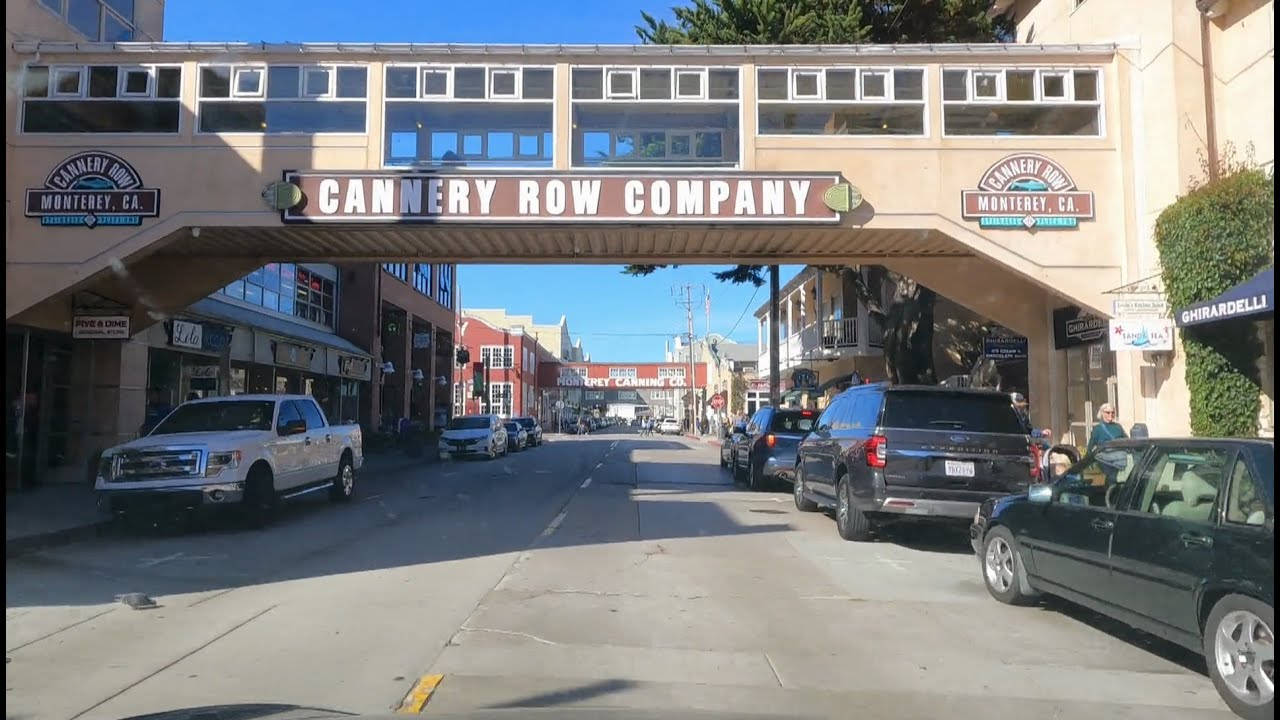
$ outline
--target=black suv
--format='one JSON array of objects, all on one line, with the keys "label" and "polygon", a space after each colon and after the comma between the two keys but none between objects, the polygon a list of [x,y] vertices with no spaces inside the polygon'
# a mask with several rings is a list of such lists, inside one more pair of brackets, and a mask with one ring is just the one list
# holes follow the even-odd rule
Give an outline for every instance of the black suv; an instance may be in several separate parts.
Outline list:
[{"label": "black suv", "polygon": [[1014,408],[1009,394],[999,391],[882,384],[856,386],[838,395],[820,416],[815,427],[799,445],[793,494],[798,509],[811,512],[819,507],[835,508],[839,533],[846,540],[867,540],[877,523],[910,517],[954,521],[971,521],[983,500],[1025,490],[1038,473],[1027,430]]},{"label": "black suv", "polygon": [[543,444],[543,431],[539,421],[533,417],[524,416],[513,418],[513,420],[521,425],[526,431],[528,435],[527,445],[531,447],[534,446],[539,446]]}]

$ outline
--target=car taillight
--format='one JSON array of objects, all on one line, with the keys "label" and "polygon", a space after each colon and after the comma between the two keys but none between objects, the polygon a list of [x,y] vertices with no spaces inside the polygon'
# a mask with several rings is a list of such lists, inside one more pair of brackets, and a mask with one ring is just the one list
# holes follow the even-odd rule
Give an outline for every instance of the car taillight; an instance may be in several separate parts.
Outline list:
[{"label": "car taillight", "polygon": [[1034,482],[1040,480],[1041,453],[1041,449],[1037,443],[1032,442],[1028,445],[1032,461],[1030,469],[1030,476]]},{"label": "car taillight", "polygon": [[885,436],[874,435],[867,440],[866,447],[866,460],[868,467],[877,468],[883,468],[886,466],[887,452],[887,442]]},{"label": "car taillight", "polygon": [[776,436],[773,434],[769,434],[765,436],[765,442],[767,446],[771,448],[776,445]]}]

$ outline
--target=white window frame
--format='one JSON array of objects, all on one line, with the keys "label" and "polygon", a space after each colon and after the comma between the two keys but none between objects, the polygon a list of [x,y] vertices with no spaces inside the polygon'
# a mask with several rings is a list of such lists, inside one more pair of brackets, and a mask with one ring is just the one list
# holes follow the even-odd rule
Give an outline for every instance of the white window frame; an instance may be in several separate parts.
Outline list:
[{"label": "white window frame", "polygon": [[[195,134],[203,136],[259,136],[264,137],[333,136],[342,137],[367,136],[370,131],[370,95],[367,82],[370,69],[368,63],[344,62],[309,64],[282,62],[277,64],[211,62],[196,64],[197,81],[204,68],[231,67],[231,93],[229,97],[211,98],[200,98],[197,89]],[[365,104],[365,116],[364,127],[357,131],[341,131],[301,132],[295,131],[275,133],[264,130],[246,131],[204,131],[200,129],[200,104],[205,102],[243,102],[268,104],[278,102],[339,102],[352,103],[361,102]],[[298,69],[298,94],[293,97],[273,98],[265,95],[269,81],[269,72],[272,67],[292,67]],[[340,98],[336,96],[337,71],[344,68],[359,68],[366,72],[366,91],[364,97]],[[236,72],[240,67],[261,68],[263,72],[262,95],[254,97],[240,96],[235,93]],[[309,95],[305,93],[308,72],[321,70],[327,72],[329,77],[328,91],[326,95]]]},{"label": "white window frame", "polygon": [[[677,100],[703,100],[707,99],[708,93],[708,68],[702,68],[695,70],[684,70],[676,68],[674,73],[673,98]],[[694,76],[698,78],[699,90],[698,94],[685,94],[680,92],[680,80],[682,76]]]},{"label": "white window frame", "polygon": [[[494,99],[517,99],[522,97],[522,68],[517,66],[509,66],[493,67],[486,67],[487,91],[487,97]],[[494,87],[495,77],[500,74],[513,76],[513,92],[509,94],[499,94]]]},{"label": "white window frame", "polygon": [[[267,71],[265,66],[251,65],[237,66],[232,67],[231,90],[231,97],[236,98],[256,99],[265,97]],[[256,72],[258,76],[257,92],[242,92],[239,88],[240,79],[242,75],[251,72]]]},{"label": "white window frame", "polygon": [[[800,100],[821,101],[825,99],[825,69],[803,68],[798,68],[791,71],[789,75],[789,100]],[[815,79],[817,93],[812,95],[800,94],[798,86],[798,80],[801,75],[806,76],[812,75]]]},{"label": "white window frame", "polygon": [[[48,97],[52,99],[76,99],[86,96],[88,71],[86,66],[50,66],[50,84]],[[59,92],[59,76],[75,72],[77,76],[77,90],[73,93]]]},{"label": "white window frame", "polygon": [[638,376],[636,367],[609,367],[609,379],[636,379]]},{"label": "white window frame", "polygon": [[[632,100],[639,98],[639,67],[618,68],[609,67],[604,69],[604,99],[609,100],[625,99]],[[613,77],[629,77],[631,81],[631,92],[614,92],[613,87]]]},{"label": "white window frame", "polygon": [[[666,134],[666,157],[671,158],[691,158],[695,157],[694,148],[695,131],[682,131],[672,132],[668,131]],[[681,154],[673,153],[674,144],[674,140],[681,137],[688,139],[688,152]]]},{"label": "white window frame", "polygon": [[[308,99],[329,99],[335,97],[336,67],[327,65],[299,66],[300,71],[299,75],[300,79],[299,100]],[[326,89],[321,93],[312,93],[309,88],[310,84],[309,80],[312,75],[321,72],[325,73],[327,80]],[[366,103],[369,98],[365,97]]]},{"label": "white window frame", "polygon": [[683,366],[664,366],[658,368],[658,375],[659,379],[670,378],[678,378],[683,379],[687,377],[686,370]]},{"label": "white window frame", "polygon": [[[1074,88],[1073,84],[1074,72],[1063,70],[1054,70],[1036,69],[1036,101],[1045,104],[1077,104],[1074,98]],[[1063,94],[1059,96],[1050,96],[1045,93],[1045,81],[1046,77],[1060,77],[1062,81]]]},{"label": "white window frame", "polygon": [[[1103,67],[1095,65],[1069,66],[1037,66],[1015,65],[997,67],[944,65],[939,70],[939,74],[951,71],[966,72],[965,85],[968,98],[960,100],[941,99],[942,109],[941,117],[943,122],[942,138],[1021,138],[1082,140],[1087,139],[1099,140],[1107,137],[1107,124]],[[952,135],[947,132],[945,122],[947,106],[962,105],[989,105],[994,104],[1024,106],[1034,105],[1055,106],[1097,107],[1098,131],[1096,135],[1046,135],[1014,134],[989,136],[981,135]],[[1017,100],[1011,101],[1007,99],[1007,71],[1034,71],[1034,101]],[[1000,100],[974,99],[974,75],[980,73],[999,73]],[[1074,73],[1084,71],[1094,73],[1096,80],[1097,100],[1075,100]],[[1064,87],[1067,93],[1067,99],[1042,98],[1042,76],[1060,74],[1065,76]]]},{"label": "white window frame", "polygon": [[[857,75],[857,99],[861,101],[865,100],[888,101],[894,101],[893,68],[859,68]],[[869,75],[878,75],[884,78],[884,96],[869,96],[865,94],[864,77]]]},{"label": "white window frame", "polygon": [[[1042,100],[1041,93],[1041,73],[1039,69],[1033,68],[1010,67],[1004,69],[1004,94],[1005,98],[1003,102],[1006,104],[1047,104]],[[1008,71],[1021,72],[1030,72],[1032,75],[1032,84],[1033,96],[1031,100],[1013,100],[1008,98]],[[960,101],[948,101],[952,103],[957,103]]]},{"label": "white window frame", "polygon": [[[488,356],[487,365],[488,369],[515,369],[515,359],[514,346],[509,344],[507,345],[482,345],[480,348],[480,356],[483,363]],[[495,356],[504,363],[505,364],[495,364]]]},{"label": "white window frame", "polygon": [[[975,104],[985,103],[990,104],[1003,104],[1005,100],[1005,77],[1003,69],[997,70],[974,69],[968,71],[967,82],[969,102]],[[979,97],[977,93],[977,80],[979,76],[990,76],[995,78],[996,84],[996,95],[992,97]]]},{"label": "white window frame", "polygon": [[487,408],[487,413],[497,415],[504,420],[510,418],[513,412],[513,382],[490,382],[488,387]]},{"label": "white window frame", "polygon": [[[417,85],[415,91],[415,99],[451,99],[453,92],[453,68],[448,66],[427,66],[417,68],[416,77]],[[445,94],[427,94],[427,74],[440,74],[445,76]],[[410,100],[410,98],[388,98],[388,100]]]},{"label": "white window frame", "polygon": [[[134,98],[139,99],[146,99],[153,98],[156,92],[156,73],[154,68],[139,66],[121,66],[117,68],[118,75],[117,98],[122,99]],[[129,74],[144,74],[147,79],[146,90],[142,93],[132,93],[127,91],[127,81]]]}]

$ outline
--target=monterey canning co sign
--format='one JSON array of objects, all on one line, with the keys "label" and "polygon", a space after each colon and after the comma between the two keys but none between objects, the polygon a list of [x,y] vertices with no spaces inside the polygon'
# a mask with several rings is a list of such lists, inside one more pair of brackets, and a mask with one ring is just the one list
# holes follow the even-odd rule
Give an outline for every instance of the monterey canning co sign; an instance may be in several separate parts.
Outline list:
[{"label": "monterey canning co sign", "polygon": [[837,223],[841,212],[857,205],[861,197],[835,173],[647,174],[488,174],[438,173],[375,174],[287,171],[283,179],[301,189],[299,202],[281,211],[284,223],[353,222],[428,223],[455,222],[538,222],[668,223],[677,222],[756,223]]},{"label": "monterey canning co sign", "polygon": [[26,217],[38,217],[44,226],[85,226],[91,228],[101,225],[120,226],[140,226],[142,217],[157,217],[159,213],[160,190],[145,187],[138,172],[128,162],[113,154],[100,151],[87,151],[71,156],[54,168],[47,177],[43,188],[26,190]]},{"label": "monterey canning co sign", "polygon": [[1092,192],[1079,191],[1074,181],[1061,165],[1042,155],[1031,153],[1020,153],[1006,157],[990,167],[984,174],[978,184],[979,189],[962,191],[962,216],[967,219],[977,219],[982,228],[1076,228],[1079,220],[1094,218],[1094,198]]}]

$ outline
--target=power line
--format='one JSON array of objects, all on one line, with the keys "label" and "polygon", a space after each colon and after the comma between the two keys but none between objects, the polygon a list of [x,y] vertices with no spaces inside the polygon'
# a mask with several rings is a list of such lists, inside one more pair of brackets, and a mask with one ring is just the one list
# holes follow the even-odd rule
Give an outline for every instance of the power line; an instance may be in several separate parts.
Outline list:
[{"label": "power line", "polygon": [[760,288],[756,287],[751,297],[731,330],[726,334],[726,338],[731,340],[733,332],[734,332],[747,312],[750,308]]}]

